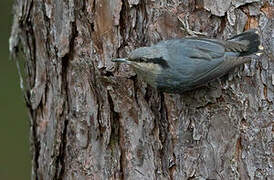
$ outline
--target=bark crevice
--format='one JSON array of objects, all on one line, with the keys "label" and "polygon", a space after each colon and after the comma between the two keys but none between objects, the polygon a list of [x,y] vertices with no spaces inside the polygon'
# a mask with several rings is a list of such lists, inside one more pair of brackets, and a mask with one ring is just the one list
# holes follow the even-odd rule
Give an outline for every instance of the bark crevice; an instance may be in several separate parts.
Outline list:
[{"label": "bark crevice", "polygon": [[[18,54],[22,52],[26,59],[25,96],[30,115],[32,158],[33,164],[32,175],[33,179],[109,179],[219,179],[228,177],[230,179],[265,179],[271,177],[271,162],[272,130],[274,86],[273,82],[274,66],[271,42],[272,18],[271,8],[273,4],[266,0],[245,0],[239,1],[233,0],[203,3],[195,0],[181,2],[134,0],[114,0],[110,1],[86,0],[79,2],[74,0],[58,1],[49,1],[17,0],[15,7],[15,13],[10,42],[10,51],[16,59],[21,59]],[[114,56],[125,57],[135,48],[153,43],[162,39],[180,38],[189,33],[199,35],[201,31],[211,37],[226,38],[251,28],[258,28],[264,48],[264,55],[241,68],[237,68],[217,81],[209,83],[208,87],[202,87],[180,95],[163,94],[153,89],[136,77],[134,70],[125,64],[116,65],[109,60]],[[182,24],[184,24],[186,31],[182,32]]]}]

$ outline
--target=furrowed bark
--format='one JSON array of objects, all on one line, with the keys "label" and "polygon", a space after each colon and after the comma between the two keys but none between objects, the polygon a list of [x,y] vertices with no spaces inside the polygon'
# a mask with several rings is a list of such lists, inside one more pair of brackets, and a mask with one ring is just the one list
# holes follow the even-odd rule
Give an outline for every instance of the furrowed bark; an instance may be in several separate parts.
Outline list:
[{"label": "furrowed bark", "polygon": [[[273,13],[271,7],[273,2],[265,0],[228,0],[224,1],[192,0],[188,1],[116,0],[86,0],[82,1],[70,0],[57,1],[49,0],[16,0],[14,7],[14,19],[10,41],[10,51],[16,61],[25,65],[21,71],[22,87],[30,116],[30,132],[32,156],[32,179],[211,179],[272,179],[273,128],[274,110],[273,100],[274,94],[274,73],[272,25]],[[133,70],[125,64],[117,65],[109,60],[113,57],[126,57],[130,51],[138,47],[150,45],[164,39],[178,38],[202,32],[210,37],[224,39],[251,28],[258,28],[264,49],[263,55],[258,58],[252,58],[251,62],[237,68],[224,77],[196,90],[179,95],[160,93],[150,87],[137,77]]]}]

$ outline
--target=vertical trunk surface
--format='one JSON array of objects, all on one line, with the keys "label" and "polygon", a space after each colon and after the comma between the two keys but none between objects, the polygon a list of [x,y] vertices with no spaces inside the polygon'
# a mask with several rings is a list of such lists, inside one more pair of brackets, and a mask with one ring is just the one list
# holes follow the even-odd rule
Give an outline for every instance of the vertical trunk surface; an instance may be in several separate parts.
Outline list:
[{"label": "vertical trunk surface", "polygon": [[[21,72],[21,84],[30,114],[32,159],[33,163],[32,174],[33,179],[187,179],[273,179],[273,154],[274,84],[273,37],[273,1],[261,0],[156,0],[16,0],[14,10],[14,20],[10,42],[10,50],[17,61],[20,72],[20,62],[26,65]],[[233,70],[230,74],[203,87],[181,95],[163,94],[154,90],[138,79],[132,69],[125,65],[116,65],[109,60],[113,57],[123,57],[136,47],[150,45],[164,39],[183,37],[196,32],[204,32],[207,36],[223,39],[251,28],[259,28],[265,50],[261,57]]]}]

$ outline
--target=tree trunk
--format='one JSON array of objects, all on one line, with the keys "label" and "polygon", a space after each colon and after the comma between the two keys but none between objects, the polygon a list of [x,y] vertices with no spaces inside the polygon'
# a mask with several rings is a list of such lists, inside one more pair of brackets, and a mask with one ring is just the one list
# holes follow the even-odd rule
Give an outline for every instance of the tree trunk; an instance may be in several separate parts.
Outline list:
[{"label": "tree trunk", "polygon": [[[203,0],[126,0],[23,0],[17,0],[14,9],[14,20],[10,42],[10,50],[17,62],[21,78],[21,83],[30,115],[32,162],[32,179],[188,179],[273,179],[273,154],[274,84],[273,37],[272,31],[273,1],[261,0],[221,0],[217,1]],[[224,77],[195,90],[180,95],[160,93],[150,87],[135,75],[133,70],[125,64],[117,65],[109,60],[113,57],[126,57],[129,52],[138,47],[150,45],[164,39],[176,38],[199,32],[206,33],[208,37],[223,39],[251,28],[258,28],[261,34],[263,45],[265,50],[261,57],[237,68]],[[22,61],[25,65],[25,69],[20,71]]]}]

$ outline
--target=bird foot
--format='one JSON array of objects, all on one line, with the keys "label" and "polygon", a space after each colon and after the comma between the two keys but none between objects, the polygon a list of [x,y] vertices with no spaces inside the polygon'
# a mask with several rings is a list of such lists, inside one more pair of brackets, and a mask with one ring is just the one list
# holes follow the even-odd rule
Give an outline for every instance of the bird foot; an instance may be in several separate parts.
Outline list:
[{"label": "bird foot", "polygon": [[187,15],[186,14],[185,19],[184,21],[179,15],[178,20],[182,23],[183,27],[181,28],[184,32],[185,31],[191,36],[196,36],[194,37],[201,36],[205,36],[209,35],[205,32],[199,32],[191,30],[189,27],[188,19],[189,15]]}]

